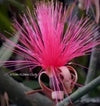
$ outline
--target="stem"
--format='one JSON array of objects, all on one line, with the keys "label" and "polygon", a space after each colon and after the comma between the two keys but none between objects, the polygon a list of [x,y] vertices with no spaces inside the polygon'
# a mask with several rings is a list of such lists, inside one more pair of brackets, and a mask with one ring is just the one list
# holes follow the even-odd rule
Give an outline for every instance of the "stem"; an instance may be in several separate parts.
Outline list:
[{"label": "stem", "polygon": [[8,96],[9,96],[10,100],[17,104],[19,106],[52,106],[52,102],[47,98],[44,96],[37,93],[36,92],[35,94],[28,96],[24,94],[32,89],[30,89],[28,88],[24,86],[24,85],[17,82],[10,77],[9,76],[9,75],[4,73],[4,71],[0,70],[0,93],[2,93],[7,92]]},{"label": "stem", "polygon": [[88,73],[86,79],[85,84],[87,84],[93,80],[95,76],[96,70],[96,65],[98,57],[97,52],[94,47],[94,50],[91,55],[90,63]]},{"label": "stem", "polygon": [[[98,77],[92,81],[88,84],[83,87],[80,88],[75,92],[71,95],[69,97],[71,100],[73,102],[79,99],[81,98],[79,97],[81,97],[87,93],[92,90],[99,85],[100,85],[100,76]],[[70,102],[68,98],[65,99],[61,102],[58,104],[56,105],[59,106],[67,106]]]},{"label": "stem", "polygon": [[[95,77],[96,71],[96,67],[99,54],[98,56],[97,51],[95,47],[91,49],[94,51],[92,51],[90,61],[88,73],[86,77],[85,84],[87,84],[92,81]],[[84,95],[81,99],[81,101],[88,97],[90,95],[88,94]],[[96,34],[99,32],[95,32],[94,35],[94,42],[96,37],[96,36],[100,34]]]},{"label": "stem", "polygon": [[[95,47],[94,47],[92,52],[90,61],[88,73],[86,79],[85,84],[89,83],[90,82],[94,79],[96,71],[96,66],[98,58],[97,51]],[[98,35],[99,37],[98,31],[94,33],[94,42],[95,40],[95,39]]]},{"label": "stem", "polygon": [[32,104],[25,95],[24,91],[26,90],[22,91],[24,90],[20,87],[22,86],[19,86],[17,82],[16,82],[1,70],[0,71],[0,92],[2,93],[7,92],[9,96],[15,103],[19,105],[23,105],[24,106],[25,103],[25,106],[32,106]]}]

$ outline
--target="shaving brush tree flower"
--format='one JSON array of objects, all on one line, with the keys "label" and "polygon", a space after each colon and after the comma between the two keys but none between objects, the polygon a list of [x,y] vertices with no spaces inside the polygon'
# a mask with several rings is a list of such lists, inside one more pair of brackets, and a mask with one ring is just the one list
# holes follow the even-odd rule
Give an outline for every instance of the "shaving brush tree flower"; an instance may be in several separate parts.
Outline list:
[{"label": "shaving brush tree flower", "polygon": [[[81,18],[80,20],[75,16],[69,15],[69,11],[65,8],[63,8],[62,4],[57,2],[56,3],[50,2],[40,2],[42,3],[37,3],[35,8],[34,11],[34,17],[28,8],[27,12],[27,16],[25,13],[21,17],[23,25],[16,20],[15,21],[13,25],[14,27],[14,33],[16,34],[17,30],[19,33],[19,44],[16,44],[3,36],[3,38],[7,41],[8,41],[9,45],[5,45],[10,48],[11,46],[12,45],[16,47],[16,48],[13,52],[23,57],[25,59],[23,60],[19,60],[5,61],[6,62],[5,66],[7,67],[11,66],[18,65],[23,68],[29,67],[29,70],[34,70],[35,67],[41,67],[41,70],[39,74],[39,81],[41,88],[41,89],[27,93],[28,94],[34,93],[39,91],[43,92],[46,96],[53,100],[57,100],[55,101],[61,100],[65,97],[63,96],[66,95],[71,94],[74,87],[78,77],[77,74],[76,70],[70,65],[68,65],[72,59],[76,58],[77,57],[83,56],[89,53],[93,50],[92,48],[100,44],[100,36],[96,36],[95,41],[94,38],[94,34],[99,28],[94,24],[96,23],[89,20],[91,19],[87,18]],[[42,74],[45,74],[49,77],[50,87],[49,89],[41,80],[41,78]],[[65,25],[66,23],[67,27],[65,29]],[[4,62],[4,61],[1,61],[1,63]]]}]

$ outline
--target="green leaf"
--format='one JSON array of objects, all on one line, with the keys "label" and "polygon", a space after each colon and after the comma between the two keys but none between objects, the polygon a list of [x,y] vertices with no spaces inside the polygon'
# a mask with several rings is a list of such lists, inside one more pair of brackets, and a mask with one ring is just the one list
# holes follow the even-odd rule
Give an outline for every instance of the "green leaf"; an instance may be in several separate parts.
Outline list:
[{"label": "green leaf", "polygon": [[[12,45],[10,45],[7,41],[3,43],[5,43],[5,44],[10,46],[10,48],[7,47],[3,45],[2,46],[0,49],[0,61],[7,61],[11,56],[13,52],[14,46]],[[19,36],[17,35],[19,34],[18,32],[15,36],[10,38],[10,40],[14,42],[16,44],[18,41]],[[2,64],[4,63],[0,64],[0,66],[4,65]]]},{"label": "green leaf", "polygon": [[[36,80],[26,80],[22,82],[24,83],[23,84],[27,86],[27,87],[31,87],[30,88],[35,90],[36,89],[40,89],[41,88],[38,81]],[[44,82],[43,82],[47,87],[48,85],[48,83]]]},{"label": "green leaf", "polygon": [[27,81],[23,81],[23,84],[33,89],[39,89],[40,87],[39,83],[37,82],[39,81],[31,80],[25,80]]}]

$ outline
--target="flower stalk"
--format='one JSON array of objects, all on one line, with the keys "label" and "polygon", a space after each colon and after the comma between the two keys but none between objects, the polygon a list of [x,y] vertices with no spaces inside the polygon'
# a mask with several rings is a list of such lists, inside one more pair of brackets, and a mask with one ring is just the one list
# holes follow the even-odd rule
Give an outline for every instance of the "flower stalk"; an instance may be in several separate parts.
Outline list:
[{"label": "flower stalk", "polygon": [[[85,95],[87,93],[95,88],[100,85],[100,76],[98,77],[83,87],[81,87],[75,92],[71,95],[69,97],[71,100],[73,102],[77,100],[81,97]],[[68,98],[65,99],[61,102],[56,105],[57,106],[67,106],[70,102]]]}]

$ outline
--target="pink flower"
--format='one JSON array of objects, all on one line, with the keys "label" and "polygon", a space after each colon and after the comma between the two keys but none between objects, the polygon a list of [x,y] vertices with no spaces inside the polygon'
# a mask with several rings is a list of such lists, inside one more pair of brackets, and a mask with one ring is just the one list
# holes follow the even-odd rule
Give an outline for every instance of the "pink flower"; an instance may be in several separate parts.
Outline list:
[{"label": "pink flower", "polygon": [[100,17],[100,0],[79,0],[79,6],[82,10],[82,8],[86,9],[87,14],[90,8],[91,9],[93,13],[94,12],[93,9],[94,11],[93,6],[94,4],[96,11],[95,15],[95,19],[96,23],[99,23]]},{"label": "pink flower", "polygon": [[[100,37],[97,35],[94,41],[94,34],[98,29],[99,28],[94,25],[96,24],[92,22],[87,18],[78,20],[76,16],[72,17],[72,16],[68,17],[69,10],[64,9],[60,3],[54,3],[56,4],[50,2],[46,3],[42,2],[41,4],[37,4],[35,12],[35,17],[31,14],[29,10],[28,11],[28,16],[24,15],[20,18],[22,18],[23,26],[15,20],[15,25],[14,23],[15,30],[15,34],[18,30],[20,34],[19,40],[20,44],[15,44],[11,41],[9,39],[5,39],[10,43],[8,44],[13,45],[17,48],[14,51],[15,53],[25,58],[22,60],[6,61],[6,66],[9,66],[18,65],[22,68],[30,67],[28,69],[32,70],[36,67],[40,66],[42,69],[39,75],[39,82],[41,86],[41,87],[43,89],[30,92],[27,94],[38,92],[36,91],[41,91],[45,93],[48,97],[52,99],[56,99],[56,101],[61,100],[64,98],[64,94],[69,95],[67,94],[71,93],[77,80],[77,74],[74,68],[68,65],[71,60],[77,57],[85,55],[91,52],[93,47],[98,45],[99,43],[100,45]],[[50,82],[50,88],[46,87],[44,84],[41,80],[41,78],[42,74],[46,74],[49,78]],[[66,24],[67,28],[64,28]],[[5,45],[9,47],[11,46]],[[21,68],[17,69],[18,70]]]}]

